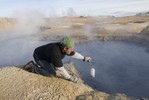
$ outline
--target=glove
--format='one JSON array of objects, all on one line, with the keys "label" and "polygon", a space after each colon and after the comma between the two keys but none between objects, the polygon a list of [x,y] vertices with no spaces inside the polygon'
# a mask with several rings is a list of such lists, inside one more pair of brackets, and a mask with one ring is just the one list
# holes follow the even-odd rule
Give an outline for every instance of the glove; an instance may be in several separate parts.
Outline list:
[{"label": "glove", "polygon": [[84,57],[83,61],[89,62],[93,62],[92,61],[91,57]]},{"label": "glove", "polygon": [[74,82],[74,83],[78,83],[79,81],[77,77],[73,76],[72,76],[67,80]]}]

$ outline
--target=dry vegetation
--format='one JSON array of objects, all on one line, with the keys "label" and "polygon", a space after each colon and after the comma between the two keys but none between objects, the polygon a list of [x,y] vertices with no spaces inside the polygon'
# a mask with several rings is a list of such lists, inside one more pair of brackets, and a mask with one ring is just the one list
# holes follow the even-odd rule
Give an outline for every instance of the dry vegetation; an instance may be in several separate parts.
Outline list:
[{"label": "dry vegetation", "polygon": [[[39,29],[38,33],[41,33],[36,37],[44,37],[42,38],[47,39],[51,38],[51,36],[57,37],[58,36],[70,35],[75,38],[77,39],[86,40],[91,40],[98,39],[107,40],[114,37],[114,38],[124,37],[135,36],[141,33],[142,30],[146,28],[149,24],[149,17],[147,16],[139,16],[121,17],[85,17],[81,16],[83,17],[70,17],[52,18],[47,18],[43,21],[45,21],[44,25],[42,25],[38,27]],[[1,18],[0,21],[0,30],[12,30],[19,26],[17,22],[16,19],[5,18]],[[29,24],[31,26],[32,23],[28,23],[24,22],[25,25],[21,25],[24,27],[28,27]]]},{"label": "dry vegetation", "polygon": [[[42,38],[47,39],[51,38],[51,36],[57,37],[58,36],[70,35],[75,38],[77,39],[86,40],[91,40],[98,39],[107,40],[114,37],[114,38],[124,37],[135,36],[141,33],[142,30],[146,28],[149,24],[149,17],[147,16],[131,16],[129,17],[70,17],[52,18],[46,18],[45,21],[44,25],[38,27],[39,29],[38,33],[41,33],[36,37],[44,37]],[[0,20],[0,30],[12,30],[17,26],[21,26],[19,25],[17,25],[16,19],[2,18]],[[33,24],[31,23],[26,23],[25,21],[25,25],[22,25],[24,27],[29,27],[27,26]]]},{"label": "dry vegetation", "polygon": [[6,30],[12,28],[14,24],[12,20],[13,19],[5,18],[1,18],[0,21],[0,30],[4,30],[2,29]]},{"label": "dry vegetation", "polygon": [[[75,83],[62,79],[61,76],[54,78],[45,77],[43,76],[27,72],[20,68],[14,67],[6,67],[0,69],[0,81],[1,79],[0,86],[0,100],[44,100],[138,100],[136,99],[131,98],[124,94],[117,94],[111,95],[103,92],[95,91],[90,87],[86,85],[81,82],[77,83]],[[76,75],[78,75],[72,63],[65,65],[66,69],[67,68]]]},{"label": "dry vegetation", "polygon": [[112,17],[111,22],[115,24],[121,24],[134,23],[142,23],[149,22],[149,16],[129,16],[131,17],[127,17],[113,18]]},{"label": "dry vegetation", "polygon": [[[127,100],[132,99],[125,95],[119,94],[115,95],[111,95],[104,93],[100,92],[96,92],[92,93],[93,89],[81,83],[76,85],[76,84],[67,81],[62,79],[54,78],[49,78],[30,73],[27,72],[21,69],[12,67],[13,68],[1,68],[0,71],[0,79],[1,83],[0,90],[1,88],[0,95],[0,99],[5,100],[20,100],[20,98],[26,100],[59,100],[59,99],[64,100],[75,100],[73,99],[83,100],[80,98],[84,98],[88,97],[91,98],[96,97],[101,99],[98,100],[109,100]],[[56,36],[70,35],[78,41],[74,41],[76,42],[85,41],[90,39],[90,40],[98,38],[105,40],[108,40],[110,36],[111,37],[126,37],[140,35],[142,32],[146,35],[142,35],[143,39],[147,37],[148,40],[149,38],[148,32],[149,28],[147,27],[149,24],[149,17],[145,16],[135,16],[131,17],[111,18],[101,17],[88,17],[68,18],[66,17],[62,18],[46,19],[46,24],[38,28],[41,28],[37,37],[41,37],[44,39],[48,39],[52,37],[50,35],[58,37]],[[0,30],[11,30],[15,27],[16,23],[13,19],[1,18],[0,21]]]}]

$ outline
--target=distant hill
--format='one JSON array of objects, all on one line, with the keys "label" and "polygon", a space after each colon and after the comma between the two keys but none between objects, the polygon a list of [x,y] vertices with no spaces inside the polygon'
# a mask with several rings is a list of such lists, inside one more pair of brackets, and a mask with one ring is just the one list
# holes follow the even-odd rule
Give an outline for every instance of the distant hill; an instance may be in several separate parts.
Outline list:
[{"label": "distant hill", "polygon": [[149,16],[149,10],[148,12],[143,13],[139,13],[135,15],[137,16]]}]

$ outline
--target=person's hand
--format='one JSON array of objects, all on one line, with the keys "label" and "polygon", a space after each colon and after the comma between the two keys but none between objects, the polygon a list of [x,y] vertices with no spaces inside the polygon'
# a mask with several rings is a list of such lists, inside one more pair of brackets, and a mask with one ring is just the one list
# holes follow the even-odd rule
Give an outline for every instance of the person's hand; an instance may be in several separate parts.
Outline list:
[{"label": "person's hand", "polygon": [[91,57],[84,57],[83,61],[89,62],[93,62],[92,61]]},{"label": "person's hand", "polygon": [[74,83],[78,83],[79,81],[79,79],[77,77],[73,76],[72,76],[67,80],[74,82]]}]

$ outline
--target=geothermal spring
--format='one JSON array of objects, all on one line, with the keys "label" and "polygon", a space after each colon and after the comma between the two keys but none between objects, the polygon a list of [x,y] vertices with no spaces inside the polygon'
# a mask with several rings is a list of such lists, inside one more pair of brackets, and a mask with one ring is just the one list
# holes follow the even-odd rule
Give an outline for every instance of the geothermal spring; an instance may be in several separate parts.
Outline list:
[{"label": "geothermal spring", "polygon": [[[138,98],[142,97],[149,98],[149,53],[144,46],[140,45],[136,43],[117,40],[113,40],[105,41],[104,41],[97,40],[89,42],[76,44],[74,51],[75,49],[75,51],[80,53],[85,56],[89,56],[93,59],[93,63],[91,64],[75,59],[70,57],[66,57],[63,61],[65,63],[71,61],[75,64],[77,69],[80,73],[81,77],[87,85],[91,86],[93,89],[113,94],[118,93],[125,93],[126,95]],[[4,35],[1,31],[0,44],[0,55],[1,57],[0,62],[0,66],[4,67],[7,66],[20,66],[24,65],[28,62],[33,59],[32,55],[35,48],[41,45],[48,44],[46,43],[52,42],[56,42],[59,38],[60,37],[49,39],[45,39],[40,36],[42,35],[37,33],[39,32],[34,31],[31,26],[31,30],[27,31],[22,31],[18,30],[13,32],[8,33],[4,32]],[[90,72],[91,68],[95,68],[96,72],[95,78],[91,77]],[[92,28],[88,27],[92,25],[87,26],[83,31],[85,33],[92,32]],[[108,26],[112,26],[112,28],[109,29],[117,28],[118,26],[121,27],[119,24],[113,27],[110,23],[110,25]],[[36,19],[35,22],[33,26],[40,25]],[[70,29],[64,34],[73,32],[72,31],[72,30]],[[59,25],[57,22],[54,27],[60,25],[61,26],[61,21]],[[77,29],[81,27],[83,27],[79,25],[79,27],[72,27]],[[66,27],[62,27],[65,29],[70,28]],[[28,25],[26,23],[22,25]],[[97,26],[102,26],[101,24]],[[38,19],[39,20],[42,22],[42,20]],[[34,15],[32,19],[34,19]],[[55,19],[53,22],[55,23]],[[29,33],[27,32],[31,32],[31,34]],[[30,19],[29,21],[26,22],[30,22]],[[66,24],[68,23],[63,23]]]},{"label": "geothermal spring", "polygon": [[[76,45],[75,50],[85,56],[90,56],[93,60],[93,64],[90,64],[70,57],[66,57],[63,62],[66,62],[73,61],[76,66],[76,67],[85,83],[90,86],[96,90],[103,91],[105,92],[114,94],[115,93],[124,93],[128,95],[128,96],[139,97],[149,97],[148,92],[149,94],[149,86],[148,88],[149,80],[149,72],[148,74],[149,66],[148,68],[149,63],[148,58],[149,60],[149,54],[144,47],[130,42],[120,41],[103,41],[97,40],[87,43],[81,43]],[[0,52],[1,58],[0,62],[0,66],[14,66],[12,65],[18,66],[26,64],[28,61],[33,60],[32,54],[34,49],[38,46],[48,43],[50,42],[48,41],[41,41],[37,39],[32,38],[16,37],[10,37],[12,38],[7,37],[7,39],[1,39],[0,46],[1,47]],[[91,77],[90,74],[90,70],[91,68],[95,68],[96,72],[96,74],[95,78]],[[54,41],[49,41],[52,42],[56,42]]]}]

